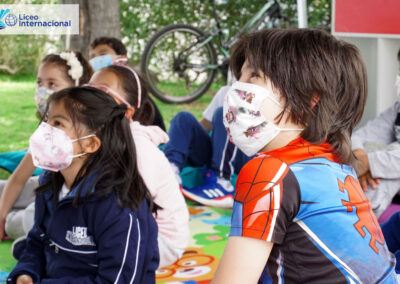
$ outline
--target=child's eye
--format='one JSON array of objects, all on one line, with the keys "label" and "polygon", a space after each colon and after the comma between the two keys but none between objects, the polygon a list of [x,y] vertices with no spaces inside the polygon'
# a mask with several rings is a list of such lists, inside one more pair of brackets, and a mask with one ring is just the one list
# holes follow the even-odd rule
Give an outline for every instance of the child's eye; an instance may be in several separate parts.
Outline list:
[{"label": "child's eye", "polygon": [[56,120],[54,122],[53,120],[53,125],[54,127],[58,127],[62,126],[62,123],[60,121]]},{"label": "child's eye", "polygon": [[37,82],[37,86],[40,86],[38,87],[42,86],[42,82],[39,80],[37,80],[36,84]]},{"label": "child's eye", "polygon": [[56,84],[52,82],[49,84],[50,89],[52,89],[56,87]]},{"label": "child's eye", "polygon": [[258,72],[252,72],[251,75],[252,78],[259,78],[260,76]]}]

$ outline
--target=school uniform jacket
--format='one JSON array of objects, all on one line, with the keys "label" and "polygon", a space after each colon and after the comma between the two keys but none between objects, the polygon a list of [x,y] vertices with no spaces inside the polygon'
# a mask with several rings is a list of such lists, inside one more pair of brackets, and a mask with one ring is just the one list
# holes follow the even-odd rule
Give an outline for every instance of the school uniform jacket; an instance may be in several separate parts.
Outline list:
[{"label": "school uniform jacket", "polygon": [[[73,190],[55,206],[52,202],[52,191],[37,195],[35,207],[35,225],[29,233],[27,240],[27,247],[17,265],[8,278],[7,283],[15,283],[17,276],[23,274],[29,274],[35,283],[155,283],[155,271],[158,266],[157,226],[154,219],[147,206],[147,202],[143,201],[139,209],[135,211],[119,206],[113,193],[103,198],[91,194],[88,200],[75,207],[71,204],[77,190]],[[86,193],[91,188],[83,187],[82,195]],[[44,181],[47,175],[46,171],[40,181]]]}]

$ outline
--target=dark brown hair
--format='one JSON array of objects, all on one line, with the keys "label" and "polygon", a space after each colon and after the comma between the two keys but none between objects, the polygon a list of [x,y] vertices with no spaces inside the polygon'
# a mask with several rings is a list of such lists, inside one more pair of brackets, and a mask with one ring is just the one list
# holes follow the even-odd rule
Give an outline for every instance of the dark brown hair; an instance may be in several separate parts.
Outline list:
[{"label": "dark brown hair", "polygon": [[[241,69],[246,59],[248,64],[255,72],[260,71],[271,81],[273,88],[279,92],[286,100],[284,110],[277,118],[282,119],[284,111],[290,109],[289,117],[293,122],[303,124],[305,127],[300,136],[312,144],[318,144],[328,141],[334,149],[341,163],[350,163],[353,158],[350,139],[353,128],[361,119],[367,97],[367,78],[365,65],[358,49],[353,45],[337,39],[326,32],[316,29],[268,29],[244,36],[237,42],[233,48],[231,59],[231,68],[236,78],[240,78]],[[312,108],[312,103],[316,98],[319,99],[316,105]]]},{"label": "dark brown hair", "polygon": [[103,44],[107,45],[114,50],[117,55],[127,55],[127,51],[125,46],[122,42],[122,41],[116,38],[112,37],[99,37],[95,39],[94,39],[92,43],[90,44],[90,48],[93,49],[97,47],[99,45]]},{"label": "dark brown hair", "polygon": [[[41,64],[53,64],[58,66],[63,69],[65,75],[65,79],[73,83],[71,84],[75,86],[75,81],[68,73],[69,69],[70,71],[70,66],[68,65],[66,60],[62,59],[58,54],[48,54],[41,62]],[[84,84],[88,83],[93,73],[93,69],[89,63],[82,54],[78,51],[73,51],[68,50],[63,52],[73,52],[82,66],[83,68],[83,73],[81,77],[79,79],[79,84],[80,86]]]},{"label": "dark brown hair", "polygon": [[[85,185],[89,188],[96,186],[95,194],[101,197],[114,193],[120,205],[135,210],[139,208],[143,200],[147,200],[151,211],[159,208],[153,201],[150,193],[139,172],[137,164],[137,155],[128,121],[125,116],[126,108],[124,104],[117,104],[113,98],[99,89],[90,87],[75,87],[64,89],[55,93],[49,97],[48,105],[45,113],[45,117],[51,104],[62,103],[79,135],[83,126],[89,134],[95,134],[101,141],[101,146],[97,151],[89,155],[78,172],[71,188],[77,188],[77,193],[73,202],[75,206],[89,197],[92,191],[83,192]],[[51,172],[47,171],[44,178],[46,182],[37,188],[35,192],[42,193],[53,189],[53,200],[56,205],[64,179],[60,172]]]},{"label": "dark brown hair", "polygon": [[397,58],[400,63],[400,49],[399,49],[397,54]]},{"label": "dark brown hair", "polygon": [[140,82],[141,86],[141,103],[140,108],[137,108],[138,96],[138,86],[137,81],[135,77],[129,69],[121,66],[112,65],[101,70],[113,72],[119,79],[122,87],[127,95],[127,100],[135,109],[135,113],[132,119],[139,122],[143,125],[152,125],[154,120],[155,115],[155,111],[152,103],[151,103],[147,88],[147,84],[139,73],[137,72]]}]

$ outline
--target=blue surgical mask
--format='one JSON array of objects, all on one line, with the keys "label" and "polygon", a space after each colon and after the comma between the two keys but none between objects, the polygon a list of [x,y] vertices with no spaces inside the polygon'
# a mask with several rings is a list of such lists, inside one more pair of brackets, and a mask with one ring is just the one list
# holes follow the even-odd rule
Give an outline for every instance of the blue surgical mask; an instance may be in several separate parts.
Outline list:
[{"label": "blue surgical mask", "polygon": [[112,65],[113,61],[113,59],[112,55],[108,54],[100,56],[98,56],[93,58],[89,60],[89,62],[94,70],[95,72],[101,69],[109,66]]},{"label": "blue surgical mask", "polygon": [[38,111],[43,115],[45,111],[46,110],[48,97],[54,93],[54,91],[46,88],[44,87],[40,87],[37,90],[36,94],[35,92],[35,101]]}]

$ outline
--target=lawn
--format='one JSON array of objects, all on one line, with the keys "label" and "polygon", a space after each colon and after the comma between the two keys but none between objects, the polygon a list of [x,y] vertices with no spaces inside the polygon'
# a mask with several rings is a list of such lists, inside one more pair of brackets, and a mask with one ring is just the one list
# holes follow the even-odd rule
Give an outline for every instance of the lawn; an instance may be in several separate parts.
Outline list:
[{"label": "lawn", "polygon": [[[34,101],[34,96],[36,85],[34,76],[20,76],[0,75],[0,153],[22,150],[28,147],[28,141],[30,136],[36,128],[39,121],[36,115],[36,109]],[[169,122],[175,114],[181,111],[188,111],[194,114],[197,118],[201,117],[203,111],[209,103],[214,95],[222,85],[222,83],[214,83],[208,92],[199,99],[189,104],[174,105],[164,103],[155,98],[155,100],[163,116],[166,126],[169,127]],[[0,179],[5,179],[10,175],[0,168]]]}]

